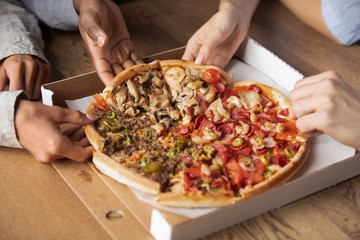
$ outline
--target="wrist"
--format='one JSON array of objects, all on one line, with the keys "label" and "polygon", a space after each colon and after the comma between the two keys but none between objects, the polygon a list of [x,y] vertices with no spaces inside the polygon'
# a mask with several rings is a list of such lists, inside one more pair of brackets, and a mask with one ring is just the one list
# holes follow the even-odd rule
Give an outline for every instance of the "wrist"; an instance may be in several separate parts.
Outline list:
[{"label": "wrist", "polygon": [[228,11],[233,11],[235,12],[237,17],[242,19],[242,21],[246,20],[250,22],[251,18],[255,11],[259,2],[259,0],[221,0],[220,3],[219,7],[219,11],[223,10]]},{"label": "wrist", "polygon": [[80,13],[80,10],[83,0],[73,0],[73,5],[75,9],[77,12],[78,13]]}]

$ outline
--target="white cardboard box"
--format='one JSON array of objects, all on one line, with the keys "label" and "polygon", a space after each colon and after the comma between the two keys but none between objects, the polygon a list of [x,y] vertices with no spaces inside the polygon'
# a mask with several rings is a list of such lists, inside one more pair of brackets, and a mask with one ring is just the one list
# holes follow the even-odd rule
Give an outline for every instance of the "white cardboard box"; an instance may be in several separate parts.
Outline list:
[{"label": "white cardboard box", "polygon": [[[355,150],[338,143],[327,135],[310,139],[310,151],[309,158],[297,174],[287,183],[271,190],[242,201],[234,205],[222,208],[206,210],[191,209],[191,214],[197,213],[197,218],[190,217],[188,209],[167,209],[155,207],[136,198],[134,192],[95,170],[94,166],[89,162],[90,167],[94,170],[118,198],[146,229],[157,239],[196,239],[279,207],[360,174],[360,163],[358,155],[354,156]],[[302,79],[304,76],[266,49],[248,37],[240,47],[231,63],[225,69],[234,76],[234,81],[247,80],[256,80],[262,83],[273,86],[288,95],[297,80]],[[91,95],[103,90],[103,86],[94,72],[69,79],[44,85],[42,91],[44,103],[50,105],[55,104],[64,106],[64,100],[72,100]],[[180,48],[148,57],[145,61],[151,61],[155,59],[171,59],[180,58],[184,49]],[[81,199],[84,193],[81,189],[81,180],[72,177],[68,177],[67,181]],[[91,201],[83,201],[89,210],[96,215],[96,206],[91,205]],[[66,168],[61,166],[55,166],[59,172],[64,171],[63,177],[69,176]],[[115,237],[117,231],[110,226],[103,224],[107,231],[113,232]]]}]

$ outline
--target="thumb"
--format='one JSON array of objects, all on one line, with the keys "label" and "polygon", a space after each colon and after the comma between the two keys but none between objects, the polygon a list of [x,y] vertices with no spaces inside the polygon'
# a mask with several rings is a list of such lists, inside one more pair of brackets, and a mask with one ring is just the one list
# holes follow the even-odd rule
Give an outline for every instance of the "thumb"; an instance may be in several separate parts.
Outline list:
[{"label": "thumb", "polygon": [[59,107],[54,107],[53,111],[55,112],[55,116],[54,117],[56,122],[61,124],[62,123],[70,123],[80,125],[84,125],[91,124],[93,121],[88,118],[85,114],[81,112],[76,110],[72,110]]},{"label": "thumb", "polygon": [[218,37],[213,37],[215,38],[208,38],[207,40],[201,47],[195,61],[196,64],[206,64],[209,59],[212,55],[214,50],[222,41],[222,39]]},{"label": "thumb", "polygon": [[106,45],[108,41],[108,37],[101,25],[101,21],[97,13],[88,11],[84,13],[83,17],[79,20],[79,24],[82,29],[88,36],[97,46],[102,47],[106,46]]}]

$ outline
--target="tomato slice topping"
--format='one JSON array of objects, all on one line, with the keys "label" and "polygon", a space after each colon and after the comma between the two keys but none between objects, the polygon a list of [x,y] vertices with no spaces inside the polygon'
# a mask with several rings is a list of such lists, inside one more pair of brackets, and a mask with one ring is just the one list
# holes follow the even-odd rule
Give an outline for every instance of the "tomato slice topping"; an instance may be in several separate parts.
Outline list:
[{"label": "tomato slice topping", "polygon": [[215,69],[211,68],[212,69],[207,69],[202,75],[203,80],[210,84],[214,84],[220,82],[221,80],[221,75],[219,71]]},{"label": "tomato slice topping", "polygon": [[235,159],[230,159],[226,165],[225,166],[224,170],[227,175],[231,180],[233,184],[237,188],[239,187],[241,179],[242,179],[242,169],[241,167]]},{"label": "tomato slice topping", "polygon": [[108,112],[109,111],[109,107],[108,104],[107,104],[105,99],[99,94],[95,94],[94,96],[93,94],[93,98],[94,98],[96,102],[95,101],[94,106],[101,109],[105,112]]}]

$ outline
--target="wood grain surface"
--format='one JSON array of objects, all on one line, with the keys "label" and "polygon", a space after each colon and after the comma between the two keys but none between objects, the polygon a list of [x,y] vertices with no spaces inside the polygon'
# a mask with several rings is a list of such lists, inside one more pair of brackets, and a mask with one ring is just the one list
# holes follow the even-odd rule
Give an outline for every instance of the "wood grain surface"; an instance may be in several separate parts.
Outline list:
[{"label": "wood grain surface", "polygon": [[[267,213],[203,238],[207,240],[227,239],[360,239],[360,178],[359,176],[335,186]],[[255,14],[249,32],[250,36],[277,55],[306,76],[316,74],[331,69],[336,70],[356,89],[360,92],[360,46],[343,47],[326,38],[303,23],[278,2],[271,0],[263,0]],[[145,56],[185,45],[192,34],[217,10],[219,1],[215,0],[136,0],[132,1],[124,1],[119,5],[126,20],[130,35],[140,56]],[[94,70],[91,58],[78,32],[66,32],[54,30],[42,25],[46,47],[44,51],[52,66],[53,80],[61,79],[89,72]]]}]

